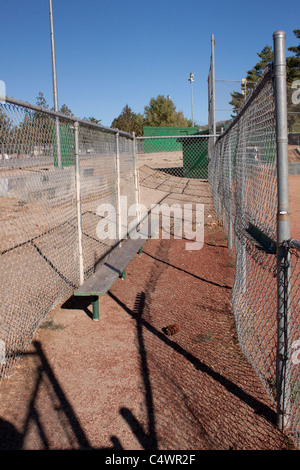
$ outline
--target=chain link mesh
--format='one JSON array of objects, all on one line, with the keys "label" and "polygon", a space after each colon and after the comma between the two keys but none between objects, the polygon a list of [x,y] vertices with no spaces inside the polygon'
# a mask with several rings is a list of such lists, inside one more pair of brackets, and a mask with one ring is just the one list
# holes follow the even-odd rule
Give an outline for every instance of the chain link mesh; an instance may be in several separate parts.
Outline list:
[{"label": "chain link mesh", "polygon": [[[278,296],[277,291],[277,181],[275,101],[271,70],[268,69],[242,107],[238,115],[210,149],[208,177],[212,192],[215,210],[219,219],[223,220],[224,228],[228,233],[229,243],[236,260],[236,271],[232,297],[233,306],[239,343],[243,352],[253,367],[270,396],[276,401],[277,336],[278,332],[277,317]],[[287,374],[284,386],[285,401],[288,405],[287,415],[289,419],[285,424],[285,432],[296,440],[300,445],[300,394],[299,359],[298,355],[300,346],[299,303],[299,252],[290,249],[290,263],[288,289],[290,308],[290,317],[287,335],[289,348]]]},{"label": "chain link mesh", "polygon": [[[188,135],[184,136],[179,136],[141,137],[137,138],[138,146],[139,160],[145,164],[158,169],[165,173],[173,176],[189,178],[207,179],[208,175],[208,146],[209,136],[205,135]],[[162,161],[166,163],[162,168],[161,164]]]},{"label": "chain link mesh", "polygon": [[276,271],[276,257],[272,246],[276,244],[277,189],[276,166],[275,103],[271,75],[268,71],[260,82],[255,91],[242,108],[238,116],[224,133],[217,139],[209,166],[209,180],[211,187],[216,211],[219,218],[224,220],[225,229],[230,231],[236,259],[236,273],[233,291],[233,305],[239,342],[242,350],[254,368],[265,387],[273,397],[276,380],[276,324],[277,320]]},{"label": "chain link mesh", "polygon": [[289,283],[288,302],[289,306],[288,313],[287,331],[288,335],[288,356],[286,377],[285,390],[286,401],[288,409],[286,411],[287,418],[285,424],[285,432],[295,440],[298,444],[298,448],[300,448],[300,321],[299,317],[300,309],[300,292],[299,288],[300,284],[300,243],[298,240],[298,249],[291,247],[288,252],[289,269],[288,273]]},{"label": "chain link mesh", "polygon": [[[94,271],[97,265],[116,244],[116,239],[100,240],[97,236],[97,224],[100,219],[98,208],[102,203],[117,205],[117,186],[119,181],[121,195],[127,196],[129,205],[137,201],[134,142],[131,136],[125,136],[88,123],[80,122],[78,135],[79,147],[79,170],[81,213],[81,228],[77,210],[78,204],[76,180],[75,139],[75,120],[43,111],[33,106],[16,104],[13,99],[0,105],[0,216],[1,220],[0,255],[1,284],[0,293],[1,310],[0,321],[0,380],[8,374],[15,362],[29,345],[39,324],[54,307],[63,304],[80,284],[79,231],[82,233],[83,268],[85,279]],[[119,178],[117,162],[117,138],[119,142]]]}]

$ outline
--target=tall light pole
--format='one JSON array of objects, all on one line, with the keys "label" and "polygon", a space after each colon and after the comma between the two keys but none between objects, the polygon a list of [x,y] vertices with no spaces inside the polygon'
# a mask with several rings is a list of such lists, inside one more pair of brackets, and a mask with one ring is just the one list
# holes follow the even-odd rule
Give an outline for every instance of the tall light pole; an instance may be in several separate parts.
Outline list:
[{"label": "tall light pole", "polygon": [[[55,112],[58,112],[58,100],[57,85],[56,66],[55,49],[54,32],[53,19],[52,0],[49,0],[49,4],[50,26],[51,46],[52,54],[52,66],[53,86],[54,108]],[[59,119],[60,118],[56,117],[56,137],[57,159],[58,168],[62,168],[61,155],[60,134],[59,123]]]},{"label": "tall light pole", "polygon": [[188,79],[189,82],[190,80],[191,86],[191,103],[192,119],[192,127],[194,127],[194,123],[193,106],[193,87],[194,77],[194,73],[190,73],[190,75]]},{"label": "tall light pole", "polygon": [[211,95],[211,99],[212,119],[212,125],[213,141],[215,144],[216,140],[216,126],[215,105],[215,41],[214,34],[212,34],[211,37],[211,88],[212,86]]}]

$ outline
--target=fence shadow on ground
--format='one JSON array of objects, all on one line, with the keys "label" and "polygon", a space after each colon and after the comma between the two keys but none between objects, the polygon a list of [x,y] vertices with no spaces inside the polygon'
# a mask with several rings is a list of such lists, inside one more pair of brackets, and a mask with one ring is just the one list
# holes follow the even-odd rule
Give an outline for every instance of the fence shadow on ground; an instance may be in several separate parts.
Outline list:
[{"label": "fence shadow on ground", "polygon": [[[129,308],[111,292],[107,294],[130,315],[137,323],[137,328],[139,339],[140,354],[141,354],[143,369],[143,376],[146,389],[149,421],[149,428],[151,428],[155,438],[155,420],[154,418],[151,386],[147,372],[147,368],[146,353],[144,343],[142,339],[142,328],[145,328],[162,341],[174,351],[181,355],[193,365],[198,370],[207,374],[220,384],[232,394],[242,401],[255,411],[255,413],[261,415],[271,423],[276,424],[276,413],[268,406],[246,392],[240,387],[233,382],[211,368],[191,353],[186,350],[181,346],[172,340],[162,332],[158,330],[147,321],[140,316],[140,313],[137,314],[136,310],[132,310]],[[144,303],[145,298],[143,298]]]},{"label": "fence shadow on ground", "polygon": [[157,170],[170,175],[182,178],[184,177],[183,168],[184,167],[168,167],[166,168],[156,168],[156,170]]},{"label": "fence shadow on ground", "polygon": [[[0,418],[0,450],[22,450],[28,434],[33,425],[37,430],[39,441],[38,445],[40,450],[54,450],[50,443],[51,428],[46,429],[46,422],[40,414],[37,404],[39,392],[42,387],[46,385],[48,394],[51,398],[52,404],[52,408],[50,411],[53,415],[57,414],[61,439],[65,438],[73,442],[72,449],[90,450],[94,449],[91,445],[88,438],[62,388],[54,373],[39,341],[33,342],[34,351],[25,353],[23,355],[35,355],[38,360],[37,378],[34,385],[26,414],[21,431],[19,431],[9,422]],[[104,448],[98,450],[123,450],[119,439],[115,436],[111,436],[112,447]],[[46,417],[51,423],[51,415]]]},{"label": "fence shadow on ground", "polygon": [[[51,442],[51,427],[52,418],[58,418],[59,428],[52,429],[54,433],[60,432],[60,443],[65,439],[70,445],[66,448],[86,450],[95,450],[91,443],[63,389],[57,378],[40,342],[34,341],[33,346],[34,350],[25,354],[34,354],[37,359],[37,370],[36,379],[31,392],[31,396],[21,430],[14,427],[11,423],[0,419],[0,450],[23,450],[27,435],[31,432],[33,427],[37,430],[37,437],[39,448],[44,450],[53,449]],[[222,386],[233,395],[253,409],[256,414],[260,415],[273,424],[277,421],[275,412],[266,405],[245,391],[235,383],[214,370],[194,355],[153,326],[143,316],[145,312],[146,295],[145,291],[137,294],[134,306],[131,310],[119,297],[110,291],[108,294],[112,300],[118,304],[135,322],[137,343],[140,362],[140,372],[143,384],[146,409],[146,424],[142,424],[130,408],[120,407],[119,412],[134,436],[144,450],[158,450],[157,418],[154,403],[154,392],[149,371],[148,350],[145,336],[146,332],[159,340],[172,351],[183,357],[198,370],[206,374]],[[39,394],[42,387],[47,387],[47,395],[51,400],[51,406],[48,410],[47,421],[40,413],[38,405]],[[110,436],[111,447],[96,448],[96,450],[124,450],[118,436]],[[86,307],[82,304],[77,302],[76,308]],[[71,307],[75,308],[76,297]]]},{"label": "fence shadow on ground", "polygon": [[128,408],[121,408],[120,412],[122,416],[128,424],[136,438],[145,450],[157,450],[158,448],[155,421],[155,416],[152,390],[147,360],[147,352],[143,335],[143,329],[144,323],[142,317],[145,305],[145,293],[142,292],[137,295],[133,311],[129,309],[123,304],[111,293],[108,294],[128,313],[136,320],[136,329],[138,345],[140,357],[140,365],[141,373],[144,385],[146,406],[147,412],[148,429],[146,432],[133,414]]}]

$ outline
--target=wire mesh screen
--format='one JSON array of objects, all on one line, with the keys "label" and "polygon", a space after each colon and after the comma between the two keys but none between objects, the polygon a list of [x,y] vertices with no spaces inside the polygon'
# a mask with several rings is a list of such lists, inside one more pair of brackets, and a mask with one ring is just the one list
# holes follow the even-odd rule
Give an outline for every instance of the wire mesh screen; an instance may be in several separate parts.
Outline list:
[{"label": "wire mesh screen", "polygon": [[300,242],[296,240],[297,248],[293,247],[293,240],[291,240],[290,247],[288,253],[289,268],[288,276],[289,280],[288,303],[289,311],[287,324],[288,342],[288,364],[286,376],[285,391],[287,407],[286,413],[287,417],[285,424],[285,432],[291,436],[298,444],[298,448],[300,448],[300,359],[300,288]]},{"label": "wire mesh screen", "polygon": [[[8,374],[16,360],[29,345],[39,324],[54,307],[63,304],[80,284],[80,243],[82,247],[84,278],[88,277],[95,269],[97,265],[117,244],[117,236],[101,240],[97,234],[97,225],[105,214],[98,209],[106,204],[116,208],[118,201],[118,184],[130,203],[137,200],[134,142],[132,135],[124,135],[81,121],[78,133],[78,147],[79,167],[76,163],[75,152],[75,118],[67,118],[9,98],[0,108],[0,144],[1,148],[0,171],[0,216],[1,220],[0,257],[1,284],[0,291],[1,312],[0,317],[0,380]],[[118,173],[117,154],[120,168]]]},{"label": "wire mesh screen", "polygon": [[117,179],[116,168],[116,138],[114,134],[98,132],[98,130],[88,126],[81,125],[79,129],[80,180],[82,220],[82,237],[84,268],[85,279],[94,271],[97,264],[115,244],[115,240],[110,238],[104,239],[99,239],[96,230],[99,218],[105,215],[99,213],[98,207],[106,203],[116,207],[116,190],[115,183]]},{"label": "wire mesh screen", "polygon": [[2,360],[2,376],[22,350],[27,347],[39,323],[48,312],[67,297],[78,283],[78,265],[77,224],[74,191],[75,185],[73,128],[69,121],[59,120],[62,137],[62,150],[66,166],[62,169],[58,169],[55,151],[55,119],[48,115],[5,102],[1,107],[1,120],[0,135],[2,150],[2,158],[0,162],[1,250],[0,262],[1,276],[1,313],[0,334],[1,344],[5,344],[5,360]]},{"label": "wire mesh screen", "polygon": [[[137,226],[138,207],[136,207],[137,211],[131,211],[130,208],[134,208],[135,205],[139,204],[139,199],[138,195],[139,187],[138,174],[136,168],[136,150],[135,141],[131,141],[121,136],[119,138],[119,152],[120,156],[119,163],[120,182],[119,186],[120,204],[121,219],[120,220],[120,238],[124,238],[126,234],[131,232],[133,227]],[[127,218],[121,215],[127,212]],[[128,188],[134,188],[130,192]],[[123,222],[127,220],[127,224]]]},{"label": "wire mesh screen", "polygon": [[[157,168],[166,173],[179,177],[205,179],[208,177],[208,149],[209,135],[196,135],[174,136],[146,137],[137,138],[138,144],[139,160],[145,164],[149,164],[153,168]],[[160,166],[163,160],[164,166]]]},{"label": "wire mesh screen", "polygon": [[224,220],[224,225],[234,240],[236,263],[236,273],[233,294],[233,306],[239,340],[242,350],[253,366],[264,385],[271,395],[275,393],[276,373],[276,328],[277,318],[276,257],[274,248],[276,242],[277,184],[276,163],[275,104],[271,74],[269,70],[263,77],[255,90],[242,108],[238,116],[217,140],[209,166],[209,178],[216,211],[219,218]]}]

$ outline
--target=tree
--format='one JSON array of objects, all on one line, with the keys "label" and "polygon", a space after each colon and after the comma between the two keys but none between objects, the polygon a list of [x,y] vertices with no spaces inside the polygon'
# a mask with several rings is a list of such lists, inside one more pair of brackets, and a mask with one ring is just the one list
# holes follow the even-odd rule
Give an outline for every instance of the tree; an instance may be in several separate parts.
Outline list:
[{"label": "tree", "polygon": [[63,104],[60,109],[59,112],[65,115],[70,117],[73,116],[74,116],[70,108],[65,104]]},{"label": "tree", "polygon": [[233,116],[234,118],[245,99],[245,95],[241,92],[233,91],[234,92],[230,93],[232,100],[228,103],[233,107],[233,111],[232,118]]},{"label": "tree", "polygon": [[247,72],[247,78],[246,76],[247,81],[257,82],[262,75],[267,66],[272,63],[273,59],[274,59],[274,55],[271,47],[267,45],[263,49],[260,53],[257,53],[258,57],[261,59],[252,69]]},{"label": "tree", "polygon": [[44,96],[43,92],[40,91],[38,94],[38,96],[36,98],[36,105],[43,108],[48,109],[49,107],[49,106]]},{"label": "tree", "polygon": [[83,118],[84,120],[92,123],[99,124],[101,123],[101,119],[99,120],[94,117],[90,117],[88,118]]},{"label": "tree", "polygon": [[234,112],[233,118],[238,111],[247,96],[251,91],[259,79],[262,75],[267,66],[272,62],[274,57],[272,49],[269,45],[266,45],[260,53],[257,53],[258,57],[261,59],[252,69],[248,70],[245,81],[241,83],[241,92],[235,91],[231,93],[232,99],[229,104],[234,107],[233,114]]},{"label": "tree", "polygon": [[[22,145],[28,152],[32,151],[32,146],[37,145],[42,145],[49,142],[51,138],[50,136],[51,122],[52,122],[50,116],[42,112],[37,111],[32,114],[25,115],[22,123],[20,123],[20,130]],[[42,91],[40,91],[36,98],[36,105],[45,109],[49,108],[47,101]]]},{"label": "tree", "polygon": [[138,136],[143,135],[143,117],[139,114],[134,113],[127,103],[118,117],[113,120],[111,127],[130,133],[136,132],[134,133]]},{"label": "tree", "polygon": [[[293,52],[294,55],[292,56],[287,57],[287,81],[288,85],[291,85],[293,81],[298,80],[300,79],[300,42],[298,46],[292,46],[288,48],[288,51]],[[293,32],[297,39],[300,40],[300,29],[295,29]]]},{"label": "tree", "polygon": [[[297,46],[292,46],[287,49],[295,55],[287,57],[287,83],[288,121],[288,126],[289,132],[300,132],[300,115],[299,96],[299,92],[297,92],[298,87],[297,81],[300,80],[300,42]],[[300,40],[300,29],[295,29],[293,32],[297,39]],[[294,96],[295,92],[297,94]]]},{"label": "tree", "polygon": [[4,147],[4,143],[6,143],[11,140],[10,139],[10,134],[12,125],[10,120],[6,114],[0,109],[0,142],[1,146],[0,149],[0,153],[4,153],[5,151]]},{"label": "tree", "polygon": [[151,98],[149,105],[144,107],[144,117],[145,125],[148,126],[160,127],[165,126],[179,126],[188,127],[189,123],[187,119],[183,115],[182,111],[176,111],[176,107],[172,100],[162,95],[158,95],[157,98]]}]

